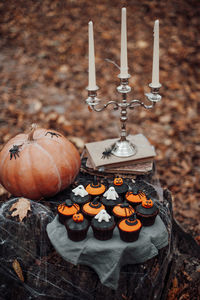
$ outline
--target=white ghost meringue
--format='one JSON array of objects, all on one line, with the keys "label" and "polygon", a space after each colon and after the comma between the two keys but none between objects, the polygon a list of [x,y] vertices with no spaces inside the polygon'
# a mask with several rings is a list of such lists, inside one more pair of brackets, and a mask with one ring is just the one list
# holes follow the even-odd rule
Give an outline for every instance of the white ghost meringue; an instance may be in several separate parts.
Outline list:
[{"label": "white ghost meringue", "polygon": [[71,191],[76,195],[74,196],[79,196],[83,197],[88,195],[88,193],[85,189],[83,185],[80,185],[78,186]]},{"label": "white ghost meringue", "polygon": [[103,195],[107,200],[117,200],[118,197],[119,199],[119,197],[114,187],[110,187]]},{"label": "white ghost meringue", "polygon": [[111,219],[111,216],[107,213],[105,209],[102,209],[94,218],[98,220],[98,222],[103,222],[101,221],[109,222],[109,219]]}]

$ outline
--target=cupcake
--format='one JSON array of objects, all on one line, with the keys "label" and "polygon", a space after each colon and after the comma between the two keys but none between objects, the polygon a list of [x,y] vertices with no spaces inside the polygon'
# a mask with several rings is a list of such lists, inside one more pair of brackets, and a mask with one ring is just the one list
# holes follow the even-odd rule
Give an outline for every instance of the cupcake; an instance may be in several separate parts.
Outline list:
[{"label": "cupcake", "polygon": [[89,227],[89,223],[84,217],[82,213],[75,213],[72,218],[68,219],[65,223],[65,226],[67,230],[68,234],[68,238],[76,242],[84,240],[86,238],[88,229]]},{"label": "cupcake", "polygon": [[63,224],[64,224],[65,221],[73,216],[76,212],[80,210],[80,208],[78,204],[73,204],[71,200],[69,199],[68,198],[65,202],[65,203],[58,205],[57,210],[59,218],[60,223]]},{"label": "cupcake", "polygon": [[124,203],[116,205],[113,209],[113,215],[115,216],[115,220],[118,221],[124,218],[127,218],[131,216],[134,212],[134,210],[131,205],[130,205],[126,202],[124,202]]},{"label": "cupcake", "polygon": [[99,197],[97,197],[91,202],[89,202],[83,205],[82,210],[83,213],[85,217],[89,220],[90,220],[95,216],[103,209],[105,209],[105,206],[101,203],[99,201]]},{"label": "cupcake", "polygon": [[137,190],[144,192],[146,196],[146,197],[151,198],[157,198],[158,196],[158,195],[154,187],[150,184],[142,180],[139,180],[134,183],[134,185],[135,187],[139,189]]},{"label": "cupcake", "polygon": [[137,187],[138,186],[134,186],[131,190],[126,193],[125,198],[129,204],[130,204],[134,207],[135,207],[140,204],[141,204],[143,200],[146,200],[146,196],[144,192],[140,191]]},{"label": "cupcake", "polygon": [[125,219],[119,222],[118,226],[121,239],[126,242],[133,242],[137,240],[138,240],[139,235],[142,225],[140,220],[136,218],[136,216],[137,215],[133,214],[127,219]]},{"label": "cupcake", "polygon": [[115,190],[115,188],[114,187],[110,187],[103,195],[101,199],[101,201],[105,206],[108,213],[111,213],[114,206],[120,203],[121,201],[121,197],[119,197],[119,196]]},{"label": "cupcake", "polygon": [[143,200],[141,205],[137,206],[136,211],[137,216],[140,220],[144,226],[150,226],[154,224],[155,220],[156,217],[159,212],[159,210],[155,203],[150,199],[145,199],[147,200]]},{"label": "cupcake", "polygon": [[90,197],[88,193],[85,189],[83,185],[80,185],[78,186],[74,189],[72,191],[70,197],[73,202],[81,206],[88,202],[89,202],[90,198]]},{"label": "cupcake", "polygon": [[106,211],[107,210],[102,209],[92,220],[91,224],[95,238],[99,240],[107,240],[112,238],[113,232],[115,226],[114,217],[109,215]]},{"label": "cupcake", "polygon": [[105,191],[106,189],[105,185],[104,185],[97,181],[96,175],[95,177],[94,175],[94,179],[93,183],[91,183],[86,186],[86,190],[88,193],[93,199],[97,196],[98,196],[102,195]]},{"label": "cupcake", "polygon": [[125,195],[129,188],[128,186],[121,177],[118,177],[114,178],[113,184],[110,185],[113,186],[118,194],[118,195],[123,197]]}]

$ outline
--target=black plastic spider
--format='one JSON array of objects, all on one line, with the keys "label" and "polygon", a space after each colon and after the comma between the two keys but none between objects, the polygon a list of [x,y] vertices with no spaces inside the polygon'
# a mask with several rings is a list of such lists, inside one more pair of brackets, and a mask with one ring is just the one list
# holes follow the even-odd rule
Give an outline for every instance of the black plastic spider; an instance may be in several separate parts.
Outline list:
[{"label": "black plastic spider", "polygon": [[113,154],[111,153],[115,146],[115,144],[111,145],[109,148],[105,148],[105,149],[102,153],[102,159],[108,158]]},{"label": "black plastic spider", "polygon": [[19,147],[20,149],[21,145],[13,145],[13,147],[9,150],[10,154],[10,161],[14,155],[15,160],[18,156],[19,158]]},{"label": "black plastic spider", "polygon": [[53,138],[53,136],[56,136],[58,139],[59,135],[61,138],[61,135],[60,134],[49,131],[47,133],[46,131],[45,137],[47,134],[51,134],[51,138]]}]

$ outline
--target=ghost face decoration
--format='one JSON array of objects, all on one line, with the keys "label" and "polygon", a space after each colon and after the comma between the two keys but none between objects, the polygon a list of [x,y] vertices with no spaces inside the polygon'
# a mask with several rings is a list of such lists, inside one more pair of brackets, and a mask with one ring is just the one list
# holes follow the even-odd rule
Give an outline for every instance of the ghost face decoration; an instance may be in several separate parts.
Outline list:
[{"label": "ghost face decoration", "polygon": [[98,222],[106,221],[104,222],[109,222],[109,221],[111,218],[111,216],[107,213],[105,209],[102,209],[95,217],[96,220],[97,218]]},{"label": "ghost face decoration", "polygon": [[114,187],[110,187],[103,195],[107,200],[117,200],[119,197]]},{"label": "ghost face decoration", "polygon": [[83,185],[80,185],[78,186],[74,189],[72,191],[76,197],[77,196],[84,197],[88,195],[88,193],[85,189]]}]

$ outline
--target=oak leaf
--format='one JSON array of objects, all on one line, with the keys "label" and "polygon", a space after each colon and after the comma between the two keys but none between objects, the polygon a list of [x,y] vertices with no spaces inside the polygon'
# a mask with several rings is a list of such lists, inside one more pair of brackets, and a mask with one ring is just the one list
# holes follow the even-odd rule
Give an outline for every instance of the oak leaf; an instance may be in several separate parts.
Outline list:
[{"label": "oak leaf", "polygon": [[19,198],[17,202],[16,202],[11,206],[10,211],[13,211],[11,215],[11,216],[15,217],[13,216],[19,216],[19,219],[21,223],[23,220],[27,215],[28,211],[31,211],[30,202],[30,201],[25,198]]}]

